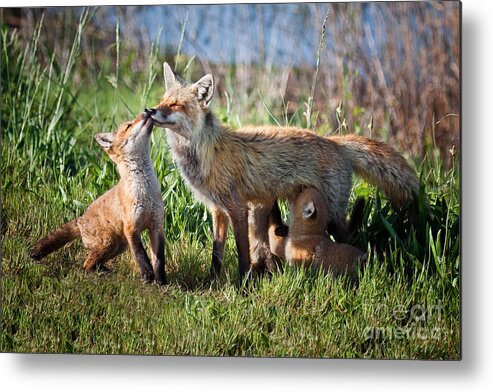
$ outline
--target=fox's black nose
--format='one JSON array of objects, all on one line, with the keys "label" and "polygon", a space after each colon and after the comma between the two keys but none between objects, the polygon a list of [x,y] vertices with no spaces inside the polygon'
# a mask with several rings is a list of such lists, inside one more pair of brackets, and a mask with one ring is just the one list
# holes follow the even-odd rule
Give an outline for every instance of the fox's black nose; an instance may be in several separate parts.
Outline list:
[{"label": "fox's black nose", "polygon": [[145,113],[153,115],[151,114],[155,114],[156,110],[154,109],[148,109],[146,108],[144,109]]}]

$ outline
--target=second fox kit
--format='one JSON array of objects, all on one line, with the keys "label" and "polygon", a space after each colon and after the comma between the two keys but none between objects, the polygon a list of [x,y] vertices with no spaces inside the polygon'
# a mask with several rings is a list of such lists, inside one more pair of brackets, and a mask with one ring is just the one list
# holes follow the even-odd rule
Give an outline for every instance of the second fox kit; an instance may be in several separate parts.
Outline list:
[{"label": "second fox kit", "polygon": [[[415,173],[400,154],[386,144],[355,135],[322,137],[303,129],[266,126],[262,127],[246,127],[238,131],[232,131],[223,126],[208,108],[215,88],[213,78],[210,73],[191,85],[176,79],[169,65],[165,62],[164,69],[166,91],[152,116],[156,125],[166,128],[168,142],[174,159],[182,175],[196,197],[212,211],[213,223],[213,272],[218,272],[221,266],[227,229],[231,220],[237,247],[240,276],[244,277],[250,269],[250,244],[252,237],[257,239],[256,248],[269,248],[267,234],[268,216],[276,199],[294,200],[303,187],[314,187],[326,196],[329,208],[329,220],[333,226],[341,228],[345,226],[345,215],[352,183],[352,171],[382,189],[396,206],[401,206],[411,201],[418,192],[419,183]],[[253,207],[254,234],[248,235],[248,211]]]},{"label": "second fox kit", "polygon": [[272,253],[285,260],[291,265],[308,267],[321,268],[326,272],[330,271],[336,275],[348,274],[353,278],[357,277],[357,270],[359,265],[365,262],[367,255],[351,245],[331,242],[326,235],[326,229],[329,217],[327,201],[315,188],[306,188],[301,191],[292,204],[290,212],[291,223],[288,234],[280,234],[279,229],[284,227],[279,209],[276,203],[269,217],[269,237],[270,249]]},{"label": "second fox kit", "polygon": [[[160,284],[166,284],[164,249],[164,233],[163,229],[164,211],[159,184],[151,162],[149,142],[154,123],[147,110],[133,121],[124,123],[113,133],[102,133],[95,135],[95,140],[116,164],[121,178],[118,184],[93,202],[82,216],[72,220],[38,241],[31,253],[32,258],[38,260],[55,251],[79,236],[88,252],[83,268],[87,271],[93,270],[98,265],[102,265],[130,247],[139,267],[142,278],[147,282],[155,281]],[[141,232],[149,229],[151,242],[152,266],[141,240]]]}]

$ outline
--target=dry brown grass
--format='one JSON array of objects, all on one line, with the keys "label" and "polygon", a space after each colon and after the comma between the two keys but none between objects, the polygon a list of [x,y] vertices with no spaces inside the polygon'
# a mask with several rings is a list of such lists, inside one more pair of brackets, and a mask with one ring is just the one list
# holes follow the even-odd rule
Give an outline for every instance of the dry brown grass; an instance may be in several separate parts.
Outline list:
[{"label": "dry brown grass", "polygon": [[[308,4],[284,10],[292,14],[299,12],[300,24],[278,34],[277,40],[287,39],[287,34],[299,34],[299,47],[306,44],[310,26],[319,32],[327,9],[329,14],[326,26],[325,45],[320,54],[320,66],[313,103],[314,124],[326,131],[354,132],[387,140],[403,151],[423,158],[430,147],[437,147],[446,166],[450,163],[450,148],[459,147],[460,99],[460,4],[456,2],[396,2],[392,3],[346,3]],[[319,37],[308,38],[314,46],[313,55],[305,64],[276,64],[272,61],[275,56],[264,43],[264,31],[259,31],[256,37],[245,37],[248,47],[259,48],[260,61],[246,61],[234,65],[211,61],[216,53],[205,58],[203,47],[185,76],[198,76],[205,72],[214,72],[218,86],[217,105],[228,106],[243,124],[250,122],[265,122],[269,117],[266,107],[282,122],[296,114],[294,121],[306,126],[306,119],[303,114],[315,74],[315,62]],[[155,38],[138,16],[144,7],[101,7],[96,11],[84,37],[75,82],[83,82],[88,73],[97,74],[117,57],[121,66],[130,68],[136,75],[148,69],[148,55]],[[48,11],[40,9],[3,10],[5,21],[18,28],[27,37],[31,37],[36,24],[44,13],[43,45],[46,64],[53,50],[61,65],[65,62],[71,37],[78,21],[77,8],[61,8]],[[184,39],[198,47],[194,39],[199,34],[215,35],[210,31],[194,30],[193,18],[207,17],[214,25],[221,17],[221,10],[212,7],[192,10]],[[239,4],[236,23],[251,31],[251,21],[245,7]],[[110,15],[118,15],[120,27],[118,41],[115,26],[106,22]],[[176,50],[165,48],[162,57],[174,63]],[[180,56],[178,71],[182,72],[191,54]],[[266,6],[256,6],[256,18],[265,18]],[[164,24],[177,17],[169,15]]]}]

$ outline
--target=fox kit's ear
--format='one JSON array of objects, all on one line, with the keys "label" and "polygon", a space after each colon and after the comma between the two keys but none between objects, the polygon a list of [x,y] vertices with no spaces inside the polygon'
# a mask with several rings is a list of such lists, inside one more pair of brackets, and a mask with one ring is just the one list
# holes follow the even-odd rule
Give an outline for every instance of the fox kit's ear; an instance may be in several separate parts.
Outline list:
[{"label": "fox kit's ear", "polygon": [[302,215],[303,219],[307,220],[308,219],[313,219],[315,218],[317,213],[316,209],[312,200],[309,200],[303,207],[303,213]]},{"label": "fox kit's ear", "polygon": [[197,92],[197,97],[199,101],[204,107],[208,107],[212,98],[214,90],[214,80],[212,74],[207,74],[194,84]]},{"label": "fox kit's ear", "polygon": [[94,136],[94,137],[97,143],[106,151],[108,151],[112,145],[114,141],[114,133],[100,133],[95,135]]},{"label": "fox kit's ear", "polygon": [[163,65],[164,75],[165,87],[166,91],[170,90],[176,82],[176,79],[173,71],[167,62],[164,62]]}]

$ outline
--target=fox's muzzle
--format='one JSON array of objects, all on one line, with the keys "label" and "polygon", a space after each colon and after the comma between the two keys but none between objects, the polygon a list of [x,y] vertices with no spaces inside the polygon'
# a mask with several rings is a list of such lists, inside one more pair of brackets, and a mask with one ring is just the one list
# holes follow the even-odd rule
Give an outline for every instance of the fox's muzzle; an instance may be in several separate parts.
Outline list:
[{"label": "fox's muzzle", "polygon": [[136,125],[140,122],[142,122],[140,126],[144,129],[152,129],[154,125],[154,122],[152,118],[152,113],[153,115],[154,110],[150,110],[146,108],[139,116],[135,119],[133,124]]},{"label": "fox's muzzle", "polygon": [[151,118],[153,119],[156,126],[164,127],[166,125],[172,125],[176,123],[174,121],[170,121],[170,115],[157,108],[151,108],[153,109],[149,109],[149,110],[151,114]]}]

